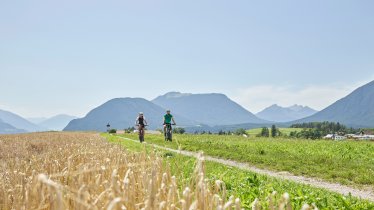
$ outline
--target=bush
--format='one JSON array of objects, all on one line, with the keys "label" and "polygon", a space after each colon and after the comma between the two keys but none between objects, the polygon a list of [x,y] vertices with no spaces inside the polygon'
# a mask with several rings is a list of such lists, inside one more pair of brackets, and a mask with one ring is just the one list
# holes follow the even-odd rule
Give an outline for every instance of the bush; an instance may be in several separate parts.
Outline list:
[{"label": "bush", "polygon": [[125,133],[130,133],[134,132],[135,128],[136,127],[129,127],[126,129],[124,129]]},{"label": "bush", "polygon": [[256,135],[259,137],[269,137],[270,133],[268,128],[267,127],[263,127],[260,134]]},{"label": "bush", "polygon": [[226,135],[226,132],[222,130],[221,129],[218,133],[218,135]]},{"label": "bush", "polygon": [[173,129],[173,133],[177,134],[181,134],[185,133],[185,129],[180,127],[175,128]]},{"label": "bush", "polygon": [[245,129],[241,128],[240,128],[234,131],[235,136],[236,135],[247,135],[247,133]]},{"label": "bush", "polygon": [[274,125],[272,125],[271,130],[271,137],[275,137],[280,136],[282,135],[279,129]]},{"label": "bush", "polygon": [[115,129],[110,129],[108,132],[109,133],[114,134],[118,131]]}]

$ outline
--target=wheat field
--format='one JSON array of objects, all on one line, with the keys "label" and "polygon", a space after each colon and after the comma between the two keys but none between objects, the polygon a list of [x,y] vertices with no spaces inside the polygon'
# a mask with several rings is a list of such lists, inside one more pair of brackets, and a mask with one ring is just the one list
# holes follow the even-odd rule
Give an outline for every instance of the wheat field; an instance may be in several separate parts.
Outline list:
[{"label": "wheat field", "polygon": [[[188,186],[180,186],[161,156],[154,152],[132,153],[115,144],[109,143],[98,134],[92,133],[48,132],[18,135],[0,135],[0,209],[61,209],[165,209],[241,209],[240,200],[226,194],[225,184],[218,180],[212,185],[204,178],[204,157],[198,158],[195,171],[191,175],[193,182]],[[275,202],[269,197],[269,209],[290,209],[289,199],[286,193],[280,202]],[[253,203],[253,209],[258,209],[256,199]],[[306,204],[303,209],[312,209]]]}]

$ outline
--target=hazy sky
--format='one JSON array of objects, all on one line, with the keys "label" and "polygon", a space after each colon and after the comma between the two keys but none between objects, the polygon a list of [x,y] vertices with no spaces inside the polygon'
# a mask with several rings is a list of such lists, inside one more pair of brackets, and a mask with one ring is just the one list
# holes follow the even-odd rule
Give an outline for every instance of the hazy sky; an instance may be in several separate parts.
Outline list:
[{"label": "hazy sky", "polygon": [[47,0],[29,1],[18,0],[14,1],[0,1],[0,109],[5,109],[27,117],[50,116],[61,113],[83,116],[91,109],[114,97],[140,97],[151,99],[170,91],[176,91],[196,93],[222,92],[252,112],[257,112],[275,102],[286,107],[296,103],[322,109],[359,86],[374,79],[374,1],[330,0],[296,1],[222,1],[218,0],[160,1],[155,0],[111,1],[77,0],[51,1]]}]

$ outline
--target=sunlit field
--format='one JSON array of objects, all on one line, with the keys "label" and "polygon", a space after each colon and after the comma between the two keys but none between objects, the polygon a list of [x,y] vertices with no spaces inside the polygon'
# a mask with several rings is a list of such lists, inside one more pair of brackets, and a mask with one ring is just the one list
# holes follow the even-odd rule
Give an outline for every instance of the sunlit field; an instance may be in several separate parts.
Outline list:
[{"label": "sunlit field", "polygon": [[191,181],[189,185],[182,187],[160,155],[153,152],[136,154],[125,150],[116,144],[111,144],[97,134],[85,133],[56,133],[40,133],[21,135],[0,136],[0,209],[150,209],[240,209],[240,201],[230,196],[226,200],[226,192],[222,182],[216,180],[215,185],[210,185],[204,178],[204,164],[201,159],[196,162],[195,170],[190,173]]},{"label": "sunlit field", "polygon": [[[341,194],[330,192],[329,191],[306,185],[262,175],[213,162],[206,161],[206,177],[210,180],[220,179],[224,182],[229,193],[240,198],[243,207],[247,209],[251,209],[254,201],[257,199],[258,205],[265,209],[269,209],[269,199],[278,200],[282,200],[282,196],[287,192],[293,209],[301,209],[304,204],[314,205],[320,209],[369,209],[374,208],[374,204],[367,201],[362,200],[349,196],[342,196]],[[160,150],[167,158],[171,168],[179,178],[188,184],[189,178],[188,174],[193,170],[194,166],[195,158],[182,156],[172,152]],[[140,152],[146,148],[149,150],[154,150],[153,146],[141,144],[130,140],[124,139],[119,136],[103,134],[111,142],[122,145],[132,151]],[[158,140],[149,140],[157,137],[148,135],[145,140],[149,142]],[[125,135],[128,137],[136,139],[136,135]],[[175,139],[179,138],[183,135],[176,135]],[[169,146],[175,143],[168,143]]]},{"label": "sunlit field", "polygon": [[[226,159],[236,160],[242,162],[247,162],[258,167],[280,171],[287,171],[297,175],[301,175],[319,178],[348,185],[363,186],[369,186],[374,187],[374,142],[368,141],[350,141],[314,140],[293,139],[285,138],[266,138],[254,137],[246,138],[241,136],[229,135],[197,135],[185,134],[179,135],[175,134],[173,142],[165,142],[162,135],[147,135],[145,141],[172,148],[194,151],[204,151],[205,154]],[[137,139],[136,134],[124,134],[130,138]]]}]

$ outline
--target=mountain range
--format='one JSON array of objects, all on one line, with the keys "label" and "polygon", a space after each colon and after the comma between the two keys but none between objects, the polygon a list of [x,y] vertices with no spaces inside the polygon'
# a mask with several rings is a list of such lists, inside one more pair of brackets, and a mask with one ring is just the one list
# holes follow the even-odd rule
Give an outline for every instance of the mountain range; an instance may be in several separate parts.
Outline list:
[{"label": "mountain range", "polygon": [[296,122],[315,122],[324,121],[339,122],[348,126],[357,127],[374,127],[374,81],[358,88],[351,93],[345,97],[337,101],[331,105],[324,109],[320,111],[311,116],[295,121]]},{"label": "mountain range", "polygon": [[149,124],[149,128],[153,129],[162,127],[163,116],[166,109],[171,109],[174,118],[179,126],[188,127],[193,127],[210,126],[235,124],[248,122],[257,123],[263,123],[268,122],[258,118],[254,115],[224,95],[215,93],[209,94],[190,94],[175,92],[170,92],[151,101],[140,98],[121,98],[113,99],[94,109],[88,113],[85,117],[71,121],[64,130],[68,131],[73,130],[94,130],[105,131],[108,122],[113,128],[122,129],[133,126],[138,112],[143,112]]},{"label": "mountain range", "polygon": [[108,122],[113,128],[122,129],[134,126],[135,119],[139,112],[144,112],[145,116],[148,121],[150,129],[160,128],[162,125],[162,120],[166,109],[171,109],[172,112],[178,125],[188,128],[190,131],[197,130],[225,130],[239,128],[249,128],[265,126],[276,124],[280,126],[288,126],[295,123],[306,122],[317,122],[322,121],[339,122],[348,126],[357,127],[374,127],[374,81],[358,88],[345,97],[337,101],[321,111],[317,112],[309,107],[299,105],[295,105],[290,107],[281,107],[277,105],[273,105],[254,115],[224,95],[216,93],[206,94],[195,94],[175,92],[170,92],[160,96],[151,101],[140,98],[118,98],[110,100],[94,109],[89,112],[85,117],[76,119],[72,116],[60,115],[48,120],[40,118],[38,119],[33,119],[37,124],[31,122],[11,112],[0,110],[0,133],[12,133],[31,132],[49,130],[60,130],[66,123],[67,125],[63,130],[75,131],[82,130],[88,130],[105,131]]},{"label": "mountain range", "polygon": [[171,109],[173,112],[194,120],[202,124],[206,124],[211,126],[222,125],[226,125],[251,122],[252,123],[266,123],[266,121],[257,117],[253,114],[235,102],[230,99],[225,95],[216,93],[206,94],[192,94],[176,92],[171,92],[164,95],[155,98],[152,102],[166,109]]},{"label": "mountain range", "polygon": [[26,133],[27,131],[22,129],[18,129],[13,126],[9,124],[4,122],[0,119],[0,134],[9,134],[22,133]]},{"label": "mountain range", "polygon": [[28,132],[47,131],[51,130],[60,131],[73,119],[77,118],[77,117],[66,115],[59,115],[49,118],[36,118],[26,119],[14,113],[4,110],[0,110],[0,134],[4,134],[23,133]]},{"label": "mountain range", "polygon": [[29,132],[33,132],[40,131],[44,130],[44,129],[34,124],[29,121],[18,115],[8,111],[0,110],[0,119],[4,122],[18,129],[25,130]]},{"label": "mountain range", "polygon": [[257,117],[266,120],[274,122],[287,122],[296,120],[304,118],[312,115],[316,113],[317,113],[317,111],[307,106],[298,105],[294,105],[289,107],[282,107],[276,104],[266,108],[260,112],[256,114]]},{"label": "mountain range", "polygon": [[41,127],[46,128],[49,130],[60,131],[64,129],[71,120],[78,118],[78,117],[68,115],[64,114],[59,114],[61,115],[57,115],[50,118],[48,118],[38,123],[37,125]]},{"label": "mountain range", "polygon": [[[87,130],[104,131],[108,128],[106,126],[109,122],[110,128],[122,129],[134,126],[136,118],[139,112],[143,112],[150,129],[160,128],[163,122],[163,116],[166,111],[165,109],[145,99],[141,98],[115,98],[117,99],[112,99],[89,112],[85,117],[77,119],[72,120],[64,129],[64,131]],[[190,126],[195,125],[196,121],[190,120],[177,114],[174,114],[175,120],[176,118],[178,124],[186,126]]]}]

